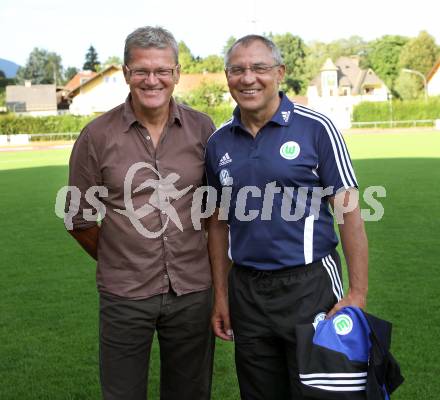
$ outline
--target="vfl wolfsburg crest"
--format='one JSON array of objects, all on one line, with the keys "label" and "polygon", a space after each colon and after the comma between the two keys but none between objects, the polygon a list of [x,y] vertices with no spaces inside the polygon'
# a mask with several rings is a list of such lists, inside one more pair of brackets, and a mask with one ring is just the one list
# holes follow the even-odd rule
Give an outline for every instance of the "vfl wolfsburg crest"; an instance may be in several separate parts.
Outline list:
[{"label": "vfl wolfsburg crest", "polygon": [[341,314],[343,315],[339,315],[334,318],[333,323],[335,330],[338,335],[346,335],[351,332],[351,331],[353,327],[353,322],[349,316],[345,314]]},{"label": "vfl wolfsburg crest", "polygon": [[280,155],[284,158],[288,160],[292,160],[296,158],[297,158],[300,153],[300,147],[298,143],[293,141],[291,141],[284,143],[280,148]]},{"label": "vfl wolfsburg crest", "polygon": [[317,326],[321,321],[325,320],[326,314],[325,312],[320,312],[315,316],[313,324],[315,331]]},{"label": "vfl wolfsburg crest", "polygon": [[219,178],[220,182],[222,185],[223,186],[231,186],[233,183],[233,179],[231,175],[230,177],[230,173],[228,169],[223,169],[220,171]]}]

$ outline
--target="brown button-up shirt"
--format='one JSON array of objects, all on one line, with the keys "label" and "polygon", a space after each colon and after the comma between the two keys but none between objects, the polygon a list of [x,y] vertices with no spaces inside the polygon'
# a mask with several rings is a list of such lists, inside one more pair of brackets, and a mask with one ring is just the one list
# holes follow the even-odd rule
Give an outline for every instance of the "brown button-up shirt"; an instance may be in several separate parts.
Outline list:
[{"label": "brown button-up shirt", "polygon": [[[88,221],[84,216],[84,210],[96,208],[85,197],[86,191],[93,186],[105,187],[94,195],[105,207],[105,214],[102,220],[98,243],[97,285],[100,291],[131,299],[140,299],[167,292],[170,286],[178,295],[208,289],[211,285],[211,278],[205,231],[195,229],[191,219],[191,208],[194,191],[204,183],[204,151],[207,140],[216,127],[208,116],[177,103],[172,99],[170,103],[170,117],[155,149],[148,132],[137,120],[134,114],[129,96],[125,103],[97,118],[85,127],[75,144],[70,159],[69,185],[77,187],[81,193],[78,213],[72,219],[74,229],[86,229],[96,225],[97,221]],[[66,208],[71,204],[69,195]]]}]

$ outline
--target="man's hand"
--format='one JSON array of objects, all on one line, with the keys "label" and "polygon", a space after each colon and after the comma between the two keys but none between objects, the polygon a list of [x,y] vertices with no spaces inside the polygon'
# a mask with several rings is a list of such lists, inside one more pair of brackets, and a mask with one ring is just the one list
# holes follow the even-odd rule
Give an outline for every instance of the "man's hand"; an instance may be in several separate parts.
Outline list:
[{"label": "man's hand", "polygon": [[69,232],[77,241],[86,252],[93,258],[97,261],[97,251],[100,227],[97,225],[90,228],[83,230],[73,230]]},{"label": "man's hand", "polygon": [[213,331],[218,338],[229,341],[233,340],[233,333],[231,328],[229,312],[228,297],[228,281],[227,277],[231,267],[231,261],[228,257],[228,235],[229,229],[227,223],[218,219],[219,209],[217,208],[212,216],[208,221],[208,245],[210,258],[211,262],[214,291],[214,305],[211,319]]},{"label": "man's hand", "polygon": [[213,330],[216,336],[224,340],[229,341],[233,341],[233,333],[231,327],[229,313],[229,308],[227,298],[223,298],[215,300],[211,321]]},{"label": "man's hand", "polygon": [[366,300],[367,294],[355,293],[349,290],[346,296],[343,297],[328,313],[326,317],[327,319],[332,317],[335,313],[344,307],[352,306],[357,307],[364,309],[366,306]]}]

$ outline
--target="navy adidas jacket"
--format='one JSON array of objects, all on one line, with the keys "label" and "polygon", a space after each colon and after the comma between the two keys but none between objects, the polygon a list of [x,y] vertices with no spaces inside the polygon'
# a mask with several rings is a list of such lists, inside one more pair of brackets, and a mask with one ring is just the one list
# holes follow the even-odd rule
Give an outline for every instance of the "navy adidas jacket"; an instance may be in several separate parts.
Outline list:
[{"label": "navy adidas jacket", "polygon": [[390,352],[391,336],[391,323],[370,315],[355,307],[345,307],[337,313],[330,319],[311,324],[298,325],[296,329],[297,345],[297,360],[302,391],[304,395],[317,399],[340,400],[388,400],[390,395],[403,381],[398,364]]}]

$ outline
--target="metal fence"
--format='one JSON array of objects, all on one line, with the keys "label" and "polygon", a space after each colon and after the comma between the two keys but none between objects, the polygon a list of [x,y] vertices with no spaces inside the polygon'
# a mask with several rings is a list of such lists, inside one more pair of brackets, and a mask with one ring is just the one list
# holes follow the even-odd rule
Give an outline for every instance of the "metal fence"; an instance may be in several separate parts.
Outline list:
[{"label": "metal fence", "polygon": [[367,128],[371,127],[376,128],[386,128],[409,127],[435,127],[435,120],[428,119],[426,120],[411,120],[389,121],[382,121],[360,122],[352,122],[351,128]]},{"label": "metal fence", "polygon": [[50,133],[28,134],[16,134],[4,135],[0,134],[0,146],[5,145],[25,145],[31,142],[46,141],[73,141],[79,136],[79,132],[68,132],[64,133]]},{"label": "metal fence", "polygon": [[78,137],[80,133],[78,132],[69,132],[67,133],[48,133],[32,134],[28,134],[29,140],[30,141],[45,141],[64,140],[68,140],[72,141]]},{"label": "metal fence", "polygon": [[[46,141],[74,141],[79,136],[80,132],[67,132],[65,133],[49,133],[27,134],[18,134],[4,135],[0,134],[0,146],[5,145],[18,145],[28,144],[29,142]],[[380,121],[358,122],[352,122],[351,128],[383,128],[426,127],[435,127],[440,130],[440,120],[424,119],[426,120],[412,120],[390,121]]]}]

